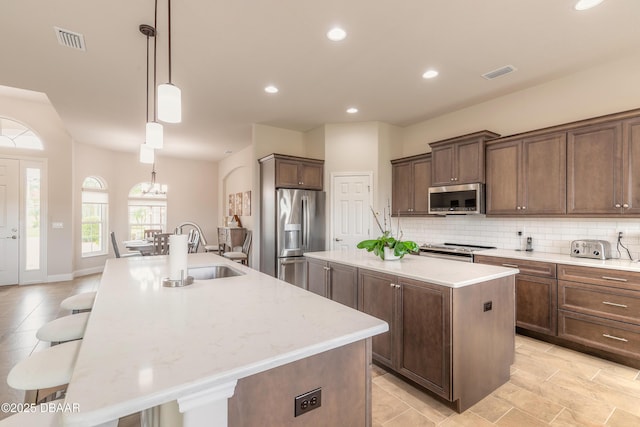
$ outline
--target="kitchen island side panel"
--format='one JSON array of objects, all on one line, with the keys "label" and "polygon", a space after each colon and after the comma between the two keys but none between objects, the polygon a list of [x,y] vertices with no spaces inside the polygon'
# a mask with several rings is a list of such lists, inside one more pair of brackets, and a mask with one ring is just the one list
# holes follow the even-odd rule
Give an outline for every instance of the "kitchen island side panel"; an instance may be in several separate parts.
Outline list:
[{"label": "kitchen island side panel", "polygon": [[515,276],[509,276],[466,287],[453,289],[452,307],[453,369],[453,400],[457,402],[459,412],[466,410],[510,379],[510,365],[514,362],[515,350]]}]

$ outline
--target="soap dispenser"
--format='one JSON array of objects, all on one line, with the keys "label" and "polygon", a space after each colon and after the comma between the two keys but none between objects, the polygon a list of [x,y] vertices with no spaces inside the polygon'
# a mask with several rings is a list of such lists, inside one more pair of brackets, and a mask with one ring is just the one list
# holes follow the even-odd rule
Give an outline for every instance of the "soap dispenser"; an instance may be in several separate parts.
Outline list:
[{"label": "soap dispenser", "polygon": [[529,252],[533,251],[532,241],[532,237],[530,236],[526,238],[526,248],[525,250]]}]

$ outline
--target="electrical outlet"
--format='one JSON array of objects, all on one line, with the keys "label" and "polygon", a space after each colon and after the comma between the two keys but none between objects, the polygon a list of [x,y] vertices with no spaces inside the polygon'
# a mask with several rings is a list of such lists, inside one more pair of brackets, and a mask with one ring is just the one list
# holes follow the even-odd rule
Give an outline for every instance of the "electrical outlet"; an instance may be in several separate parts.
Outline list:
[{"label": "electrical outlet", "polygon": [[488,301],[483,304],[483,310],[484,312],[491,311],[492,309],[492,301]]},{"label": "electrical outlet", "polygon": [[321,406],[321,387],[298,396],[294,400],[294,416],[296,417],[317,408]]}]

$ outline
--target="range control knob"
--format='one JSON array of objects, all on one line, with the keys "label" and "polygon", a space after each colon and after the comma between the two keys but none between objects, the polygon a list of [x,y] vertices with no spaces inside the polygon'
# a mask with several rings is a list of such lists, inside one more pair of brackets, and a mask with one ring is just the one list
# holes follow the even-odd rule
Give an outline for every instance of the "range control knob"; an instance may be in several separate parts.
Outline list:
[{"label": "range control knob", "polygon": [[573,253],[578,254],[580,253],[580,250],[576,248],[576,249],[573,250]]},{"label": "range control knob", "polygon": [[600,255],[600,252],[598,250],[594,250],[593,253],[593,255],[598,256]]}]

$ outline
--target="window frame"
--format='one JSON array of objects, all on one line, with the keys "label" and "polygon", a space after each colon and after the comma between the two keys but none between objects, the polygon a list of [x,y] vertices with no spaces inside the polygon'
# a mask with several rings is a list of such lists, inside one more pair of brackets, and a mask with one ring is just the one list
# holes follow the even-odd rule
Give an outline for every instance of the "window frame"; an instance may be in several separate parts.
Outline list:
[{"label": "window frame", "polygon": [[[81,205],[80,222],[81,226],[80,235],[81,257],[84,258],[107,255],[109,250],[109,219],[108,215],[109,209],[109,194],[107,185],[104,179],[97,176],[86,176],[82,183],[81,194]],[[96,250],[85,251],[85,235],[84,230],[87,225],[94,226],[98,225],[99,246]],[[86,208],[97,204],[98,216],[98,220],[87,221],[85,218]],[[99,187],[89,186],[85,186],[88,180],[92,180],[99,185]]]},{"label": "window frame", "polygon": [[[136,240],[144,238],[144,229],[159,229],[166,231],[167,227],[168,205],[166,191],[166,186],[159,185],[157,188],[162,189],[165,193],[145,193],[144,190],[151,188],[152,183],[138,183],[131,188],[128,198],[127,207],[128,239]],[[142,208],[148,211],[143,216],[144,221],[133,223],[132,207]],[[154,216],[160,221],[153,221]],[[152,219],[148,222],[146,219]]]}]

